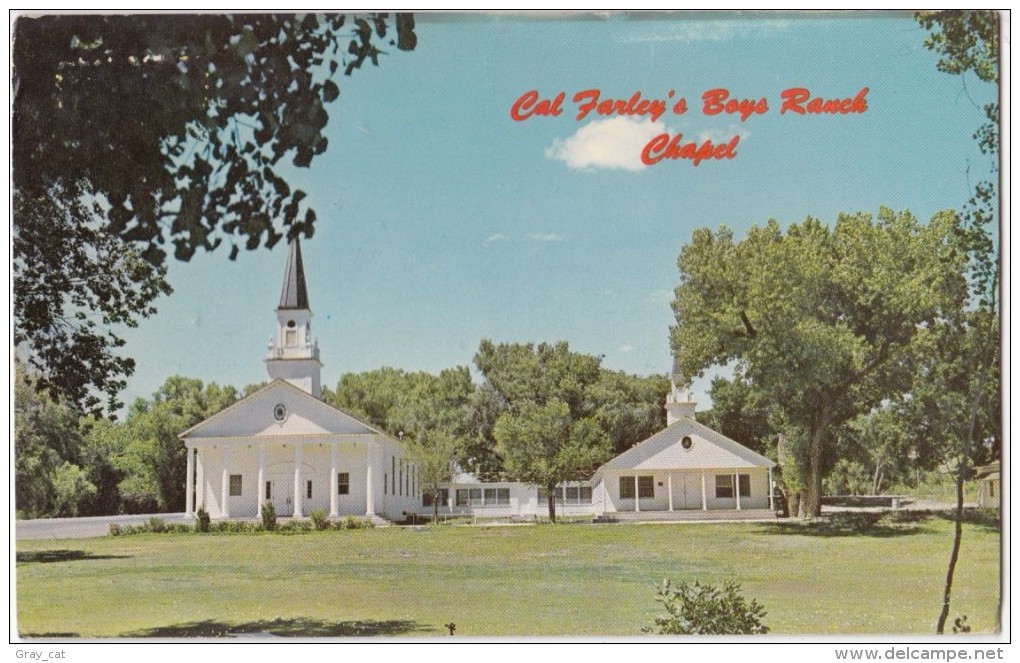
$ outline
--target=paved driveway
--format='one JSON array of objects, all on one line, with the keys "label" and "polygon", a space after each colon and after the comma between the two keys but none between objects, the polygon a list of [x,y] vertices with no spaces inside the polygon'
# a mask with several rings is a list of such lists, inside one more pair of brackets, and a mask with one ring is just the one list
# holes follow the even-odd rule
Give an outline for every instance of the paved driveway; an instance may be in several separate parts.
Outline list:
[{"label": "paved driveway", "polygon": [[186,519],[183,513],[171,513],[169,514],[127,515],[71,518],[16,520],[15,535],[16,540],[47,539],[89,538],[108,535],[110,523],[124,525],[139,525],[154,517],[162,518],[166,523],[181,522],[192,522],[192,519]]}]

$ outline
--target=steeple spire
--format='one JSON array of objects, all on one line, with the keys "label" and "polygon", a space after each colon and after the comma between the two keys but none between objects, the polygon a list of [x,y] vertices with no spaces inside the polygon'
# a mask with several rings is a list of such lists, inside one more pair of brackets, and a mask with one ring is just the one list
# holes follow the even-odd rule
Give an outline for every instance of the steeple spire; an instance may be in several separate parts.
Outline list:
[{"label": "steeple spire", "polygon": [[283,285],[278,310],[294,310],[309,309],[308,299],[299,240],[295,237],[289,241],[289,252],[285,272]]},{"label": "steeple spire", "polygon": [[277,324],[276,334],[269,339],[266,359],[267,369],[271,379],[284,379],[318,398],[320,394],[320,365],[318,344],[311,336],[311,311],[309,306],[301,253],[297,238],[290,240],[288,255],[279,305],[276,310]]}]

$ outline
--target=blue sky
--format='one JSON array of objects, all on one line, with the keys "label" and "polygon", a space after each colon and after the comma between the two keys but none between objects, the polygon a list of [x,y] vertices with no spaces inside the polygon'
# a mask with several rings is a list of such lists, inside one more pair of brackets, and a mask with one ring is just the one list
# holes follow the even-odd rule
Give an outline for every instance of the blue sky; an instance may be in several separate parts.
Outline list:
[{"label": "blue sky", "polygon": [[[729,15],[557,20],[478,16],[469,19],[418,15],[416,51],[394,52],[339,82],[342,95],[329,107],[329,150],[308,168],[289,171],[291,184],[305,190],[318,215],[316,235],[302,243],[315,334],[322,350],[324,385],[334,387],[342,374],[388,366],[433,372],[470,363],[480,341],[567,341],[578,351],[604,356],[603,366],[644,375],[669,370],[670,299],[678,280],[677,253],[696,228],[727,225],[739,231],[774,218],[784,225],[812,216],[831,223],[839,212],[909,209],[921,219],[967,200],[971,183],[987,173],[987,162],[970,139],[995,89],[936,71],[935,56],[923,48],[924,33],[907,13],[842,17],[757,14],[751,19]],[[230,263],[224,250],[169,265],[174,294],[158,302],[159,313],[128,333],[126,351],[138,364],[124,397],[147,397],[171,374],[239,386],[267,379],[263,360],[287,257],[282,243],[273,251],[246,252]],[[573,93],[593,88],[612,99],[685,97],[689,109],[684,115],[664,114],[657,122],[591,115],[577,122]],[[689,140],[740,138],[735,159],[692,163],[678,159],[643,167],[637,158],[647,138],[660,132],[681,133]],[[867,86],[867,112],[843,115],[780,115],[781,91],[800,86],[823,98],[850,98]],[[701,113],[701,94],[712,88],[727,88],[733,98],[766,99],[769,111],[746,118]],[[509,115],[514,101],[533,88],[545,99],[565,91],[562,115],[514,122]],[[693,385],[703,403],[705,379]]]}]

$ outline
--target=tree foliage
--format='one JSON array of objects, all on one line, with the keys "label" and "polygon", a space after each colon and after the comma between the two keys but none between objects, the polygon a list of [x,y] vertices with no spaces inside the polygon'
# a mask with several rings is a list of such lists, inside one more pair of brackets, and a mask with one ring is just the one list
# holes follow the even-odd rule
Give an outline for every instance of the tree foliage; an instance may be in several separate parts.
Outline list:
[{"label": "tree foliage", "polygon": [[784,231],[773,220],[763,227],[753,227],[745,240],[736,242],[730,229],[698,230],[679,256],[681,279],[674,304],[677,324],[672,331],[672,347],[685,375],[700,375],[707,367],[735,362],[741,374],[769,399],[777,429],[803,441],[795,458],[802,470],[806,515],[820,514],[822,481],[830,467],[835,428],[909,386],[912,375],[907,358],[918,330],[960,309],[965,299],[964,256],[957,240],[957,218],[951,213],[940,213],[924,226],[908,214],[881,209],[877,219],[865,214],[841,215],[831,228],[811,218]]},{"label": "tree foliage", "polygon": [[169,291],[162,266],[168,253],[187,261],[197,249],[212,250],[227,241],[233,258],[243,248],[271,247],[286,235],[312,235],[315,214],[279,172],[283,160],[303,168],[326,149],[327,104],[338,98],[337,71],[349,74],[367,61],[378,64],[381,40],[406,51],[415,48],[414,22],[410,16],[317,14],[231,15],[87,15],[20,16],[14,25],[12,126],[15,343],[28,347],[32,363],[42,373],[38,385],[98,413],[99,392],[110,397],[109,409],[134,364],[115,352],[124,343],[109,327],[133,323],[152,313],[152,300]]},{"label": "tree foliage", "polygon": [[475,362],[489,386],[503,398],[508,406],[499,415],[492,429],[496,452],[502,460],[505,472],[517,480],[545,488],[549,494],[549,519],[555,520],[554,488],[560,483],[590,476],[591,471],[612,454],[609,439],[596,417],[597,405],[592,393],[602,377],[599,358],[570,351],[567,342],[532,344],[495,344],[487,339],[482,341]]}]

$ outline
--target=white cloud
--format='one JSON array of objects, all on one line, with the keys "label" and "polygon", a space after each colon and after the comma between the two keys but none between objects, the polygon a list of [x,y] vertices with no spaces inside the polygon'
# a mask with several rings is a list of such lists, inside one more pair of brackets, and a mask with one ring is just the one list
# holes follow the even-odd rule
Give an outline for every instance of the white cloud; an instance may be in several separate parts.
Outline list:
[{"label": "white cloud", "polygon": [[485,244],[487,244],[499,241],[505,241],[509,240],[509,237],[501,233],[496,233],[491,235],[485,240]]},{"label": "white cloud", "polygon": [[741,141],[745,141],[752,134],[747,129],[740,125],[730,124],[727,129],[713,129],[703,130],[698,133],[698,143],[708,140],[712,140],[715,144],[726,143],[735,135],[739,135]]},{"label": "white cloud", "polygon": [[649,294],[646,301],[650,303],[671,303],[674,298],[674,292],[670,290],[657,290]]},{"label": "white cloud", "polygon": [[628,353],[632,351],[633,351],[634,347],[632,345],[628,344],[624,344],[618,348],[619,351],[623,353]]},{"label": "white cloud", "polygon": [[646,167],[640,160],[641,151],[650,140],[657,135],[668,131],[664,123],[632,119],[628,117],[616,117],[610,119],[594,121],[578,129],[572,136],[562,139],[554,139],[552,145],[544,151],[547,159],[564,161],[569,168],[586,170],[603,169],[619,169],[631,171],[641,171]]},{"label": "white cloud", "polygon": [[534,241],[541,241],[545,242],[558,241],[562,241],[562,237],[560,235],[553,233],[544,234],[542,233],[528,233],[527,238]]},{"label": "white cloud", "polygon": [[673,22],[649,24],[630,34],[624,34],[616,40],[620,43],[650,43],[724,41],[758,35],[768,30],[777,31],[784,30],[792,24],[789,20],[765,20],[754,17],[743,19],[726,19],[722,20],[697,18],[687,19],[679,19]]}]

